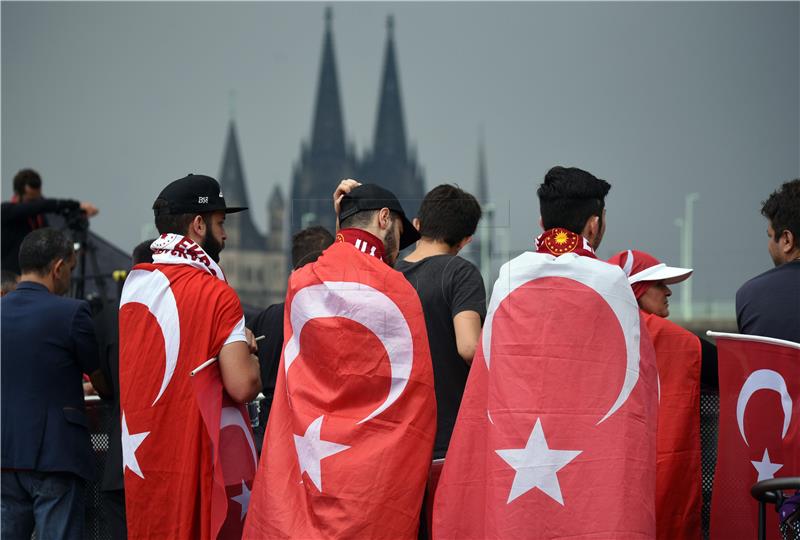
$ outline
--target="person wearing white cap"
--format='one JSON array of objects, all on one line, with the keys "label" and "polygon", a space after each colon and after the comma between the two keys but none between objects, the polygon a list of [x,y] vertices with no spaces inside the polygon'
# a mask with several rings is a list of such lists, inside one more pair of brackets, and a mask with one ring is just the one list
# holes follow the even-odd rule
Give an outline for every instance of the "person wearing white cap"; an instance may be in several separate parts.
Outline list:
[{"label": "person wearing white cap", "polygon": [[642,313],[641,317],[655,347],[659,381],[659,420],[657,432],[656,497],[656,534],[659,539],[682,538],[700,538],[702,501],[701,478],[700,418],[699,413],[701,380],[712,379],[709,384],[716,387],[716,351],[713,345],[666,319],[669,314],[670,285],[684,281],[691,276],[693,269],[668,266],[649,254],[638,250],[627,250],[617,254],[607,261],[621,267],[627,276]]},{"label": "person wearing white cap", "polygon": [[668,298],[672,293],[668,286],[689,279],[694,269],[668,266],[646,252],[635,250],[628,250],[618,253],[608,261],[622,267],[627,276],[640,307],[643,311],[663,317],[669,317],[669,302]]}]

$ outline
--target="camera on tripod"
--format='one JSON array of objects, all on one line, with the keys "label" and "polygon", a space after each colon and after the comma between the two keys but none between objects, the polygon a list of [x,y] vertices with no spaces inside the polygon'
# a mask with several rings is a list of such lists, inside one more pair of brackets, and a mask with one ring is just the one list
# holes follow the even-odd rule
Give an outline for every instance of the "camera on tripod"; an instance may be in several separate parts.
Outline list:
[{"label": "camera on tripod", "polygon": [[77,232],[84,232],[89,230],[89,221],[86,212],[79,207],[74,207],[72,208],[66,208],[60,211],[60,213],[64,219],[67,227],[71,230]]}]

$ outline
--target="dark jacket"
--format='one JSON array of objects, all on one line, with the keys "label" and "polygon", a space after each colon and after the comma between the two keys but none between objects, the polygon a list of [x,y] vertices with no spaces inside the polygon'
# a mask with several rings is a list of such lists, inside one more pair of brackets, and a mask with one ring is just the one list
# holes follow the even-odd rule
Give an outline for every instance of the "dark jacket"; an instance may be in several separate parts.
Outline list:
[{"label": "dark jacket", "polygon": [[89,306],[86,302],[52,295],[44,286],[30,282],[21,282],[15,291],[3,297],[0,305],[2,338],[1,343],[2,367],[0,376],[2,408],[2,468],[71,472],[89,480],[93,475],[93,457],[84,405],[81,373],[91,373],[97,369],[97,345]]},{"label": "dark jacket", "polygon": [[78,201],[66,199],[49,199],[41,198],[33,201],[24,203],[8,202],[3,202],[0,209],[0,217],[2,221],[1,233],[2,237],[0,244],[2,251],[0,259],[1,269],[20,274],[18,259],[18,255],[20,244],[26,235],[37,228],[47,226],[47,222],[43,214],[62,212],[66,210],[76,210],[81,206]]},{"label": "dark jacket", "polygon": [[759,275],[746,282],[736,293],[737,326],[741,334],[757,335],[796,342],[800,343],[800,259],[781,265]]}]

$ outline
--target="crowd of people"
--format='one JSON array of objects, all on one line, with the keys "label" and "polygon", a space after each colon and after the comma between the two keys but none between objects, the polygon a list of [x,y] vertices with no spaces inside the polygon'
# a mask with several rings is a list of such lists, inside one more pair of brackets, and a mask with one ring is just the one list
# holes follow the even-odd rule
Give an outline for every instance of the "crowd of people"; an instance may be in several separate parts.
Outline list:
[{"label": "crowd of people", "polygon": [[[115,406],[108,468],[102,483],[109,496],[114,538],[281,538],[552,537],[599,533],[615,537],[700,538],[700,467],[699,393],[718,384],[715,346],[668,320],[670,285],[689,279],[693,269],[671,267],[645,251],[630,248],[603,262],[595,255],[606,231],[605,200],[612,185],[584,170],[557,166],[548,171],[538,189],[542,231],[533,249],[504,264],[487,306],[484,281],[475,265],[457,255],[473,238],[482,214],[476,197],[453,185],[438,185],[425,196],[417,216],[408,216],[393,193],[375,184],[343,179],[333,192],[337,231],[314,226],[295,233],[286,299],[248,321],[218,262],[226,241],[225,215],[248,209],[228,207],[216,179],[192,174],[166,185],[152,204],[159,237],[137,246],[121,295],[118,322],[98,341],[87,302],[65,297],[76,258],[71,240],[47,225],[46,212],[82,211],[88,217],[98,212],[91,203],[43,198],[40,176],[28,168],[14,178],[14,199],[2,205],[2,538],[75,538],[84,537],[84,483],[92,478],[92,457],[82,392],[83,378]],[[785,182],[763,202],[768,250],[776,267],[746,282],[736,294],[738,331],[800,343],[800,179]],[[429,493],[431,460],[445,458],[438,492]],[[245,405],[263,394],[255,435]],[[593,503],[574,511],[579,481]],[[607,392],[623,382],[616,399]]]}]

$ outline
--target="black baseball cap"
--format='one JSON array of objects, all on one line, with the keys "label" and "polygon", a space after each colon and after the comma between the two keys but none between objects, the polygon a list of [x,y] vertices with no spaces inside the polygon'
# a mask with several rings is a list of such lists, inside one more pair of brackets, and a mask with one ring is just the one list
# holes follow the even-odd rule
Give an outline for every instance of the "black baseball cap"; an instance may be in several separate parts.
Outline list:
[{"label": "black baseball cap", "polygon": [[219,184],[216,179],[203,175],[190,174],[185,177],[172,182],[164,188],[157,198],[167,200],[167,206],[159,208],[153,207],[155,214],[160,215],[167,214],[172,215],[196,213],[204,213],[220,211],[227,213],[236,213],[247,209],[247,207],[227,207]]},{"label": "black baseball cap", "polygon": [[386,208],[400,215],[403,225],[403,231],[399,240],[399,248],[403,249],[420,239],[420,234],[407,217],[397,197],[390,191],[375,184],[361,184],[345,195],[341,201],[339,219],[343,220],[359,212],[369,210],[377,210]]}]

